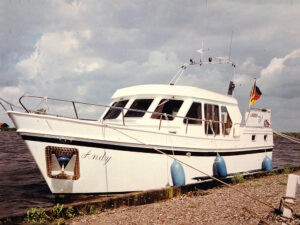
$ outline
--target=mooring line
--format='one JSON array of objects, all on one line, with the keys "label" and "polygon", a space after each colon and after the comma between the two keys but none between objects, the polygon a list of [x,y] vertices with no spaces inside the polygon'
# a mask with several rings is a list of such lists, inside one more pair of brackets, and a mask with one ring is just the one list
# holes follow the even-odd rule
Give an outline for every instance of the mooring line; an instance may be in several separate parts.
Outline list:
[{"label": "mooring line", "polygon": [[233,189],[238,192],[250,198],[251,199],[261,203],[262,204],[274,210],[276,210],[276,208],[270,204],[268,204],[250,195],[245,192],[240,190],[229,184],[221,180],[202,171],[197,168],[182,161],[178,159],[171,155],[169,155],[162,151],[148,144],[141,141],[136,138],[129,135],[123,132],[119,129],[106,124],[105,126],[114,130],[138,142],[143,145],[151,147],[151,148],[160,153],[167,156],[168,157],[173,159],[196,171],[201,173],[222,184]]},{"label": "mooring line", "polygon": [[298,138],[287,135],[280,132],[274,131],[273,129],[273,133],[274,133],[280,136],[296,143],[300,144],[300,139],[298,139]]}]

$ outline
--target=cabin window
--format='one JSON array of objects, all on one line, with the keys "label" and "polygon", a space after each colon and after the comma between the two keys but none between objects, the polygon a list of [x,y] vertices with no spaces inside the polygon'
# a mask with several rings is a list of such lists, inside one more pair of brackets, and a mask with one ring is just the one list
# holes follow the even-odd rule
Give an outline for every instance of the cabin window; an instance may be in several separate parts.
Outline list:
[{"label": "cabin window", "polygon": [[232,121],[228,112],[227,107],[223,106],[221,107],[221,111],[222,131],[223,135],[229,135],[230,133],[230,131],[232,127]]},{"label": "cabin window", "polygon": [[151,117],[151,118],[156,119],[160,119],[160,118],[164,120],[173,120],[174,118],[177,114],[183,102],[182,100],[166,99],[162,99],[156,108]]},{"label": "cabin window", "polygon": [[193,102],[193,103],[190,108],[187,114],[186,113],[186,118],[184,118],[184,123],[192,124],[196,124],[201,125],[202,123],[202,110],[201,103],[199,103]]},{"label": "cabin window", "polygon": [[256,135],[252,135],[252,139],[251,137],[252,141],[254,141],[256,140]]},{"label": "cabin window", "polygon": [[146,111],[147,111],[153,100],[154,99],[136,99],[132,104],[125,115],[125,117],[143,117]]},{"label": "cabin window", "polygon": [[208,134],[212,134],[216,135],[220,133],[219,124],[219,106],[217,105],[210,104],[206,104],[204,105],[205,121],[205,133]]},{"label": "cabin window", "polygon": [[120,114],[122,110],[125,106],[127,104],[128,100],[121,100],[123,101],[114,102],[112,106],[111,106],[109,110],[104,117],[104,121],[106,119],[113,119],[117,118]]}]

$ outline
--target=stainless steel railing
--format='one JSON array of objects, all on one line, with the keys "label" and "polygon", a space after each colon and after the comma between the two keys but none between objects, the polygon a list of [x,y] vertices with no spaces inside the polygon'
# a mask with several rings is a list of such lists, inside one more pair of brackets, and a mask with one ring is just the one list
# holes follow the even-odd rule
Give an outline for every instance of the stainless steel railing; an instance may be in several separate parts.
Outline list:
[{"label": "stainless steel railing", "polygon": [[[64,103],[68,103],[73,110],[74,116],[76,119],[87,120],[93,120],[91,119],[87,119],[79,117],[78,109],[78,105],[82,105],[98,107],[107,109],[108,108],[113,109],[120,110],[122,124],[124,127],[126,124],[126,114],[125,112],[129,111],[142,112],[146,114],[156,115],[154,119],[159,119],[158,130],[162,129],[162,124],[164,120],[169,122],[172,121],[168,118],[173,118],[172,120],[176,118],[182,119],[186,125],[185,126],[185,132],[187,135],[190,124],[196,124],[201,128],[204,123],[205,134],[216,134],[212,124],[220,124],[218,134],[224,128],[225,123],[221,121],[210,120],[200,119],[193,118],[180,116],[163,113],[144,110],[133,109],[122,107],[112,106],[101,104],[97,104],[78,101],[74,101],[55,98],[44,97],[31,95],[25,95],[20,97],[19,102],[22,107],[26,112],[30,113],[34,113],[52,115],[46,112],[48,111],[34,110],[30,109],[22,102],[26,98],[32,98],[39,99],[42,101],[55,101]],[[61,116],[65,117],[69,117],[64,115],[55,115],[59,117]],[[4,109],[5,108],[1,102],[0,103]],[[13,111],[12,104],[10,106]],[[195,121],[192,123],[190,121]]]}]

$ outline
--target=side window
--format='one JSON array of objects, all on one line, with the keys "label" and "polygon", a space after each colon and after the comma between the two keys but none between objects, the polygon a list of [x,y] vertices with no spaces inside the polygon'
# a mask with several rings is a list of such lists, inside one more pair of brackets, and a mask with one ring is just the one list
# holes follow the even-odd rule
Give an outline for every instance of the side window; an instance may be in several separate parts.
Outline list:
[{"label": "side window", "polygon": [[187,114],[186,113],[186,118],[184,118],[184,123],[192,124],[196,124],[201,125],[202,123],[202,110],[201,103],[199,103],[193,102],[193,103],[190,108]]},{"label": "side window", "polygon": [[106,119],[113,119],[117,118],[120,114],[122,110],[122,108],[124,108],[128,101],[129,100],[124,100],[122,101],[114,102],[112,106],[111,106],[109,110],[104,117],[104,121]]},{"label": "side window", "polygon": [[147,111],[153,100],[154,99],[136,99],[132,104],[125,115],[125,117],[143,117],[146,111]]},{"label": "side window", "polygon": [[182,100],[164,99],[162,99],[151,116],[151,118],[155,119],[159,119],[161,118],[164,120],[173,120],[174,118],[177,114],[183,102]]},{"label": "side window", "polygon": [[210,104],[206,104],[204,105],[205,121],[205,133],[208,134],[212,134],[216,135],[220,133],[219,124],[219,106],[217,105]]},{"label": "side window", "polygon": [[228,112],[227,108],[225,106],[221,106],[221,115],[222,127],[222,131],[223,135],[229,135],[232,125],[232,121]]}]

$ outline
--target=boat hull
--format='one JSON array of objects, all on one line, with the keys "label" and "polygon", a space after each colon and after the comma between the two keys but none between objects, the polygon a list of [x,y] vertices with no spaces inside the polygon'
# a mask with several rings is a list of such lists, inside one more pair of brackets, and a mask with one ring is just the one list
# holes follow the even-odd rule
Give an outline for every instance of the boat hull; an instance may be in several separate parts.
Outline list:
[{"label": "boat hull", "polygon": [[[181,149],[173,151],[164,147],[159,148],[147,146],[127,146],[123,144],[119,144],[99,141],[95,142],[78,140],[66,141],[61,137],[30,136],[26,134],[22,136],[34,158],[52,193],[113,193],[138,191],[163,188],[169,185],[173,185],[171,174],[171,165],[175,157],[182,164],[186,179],[186,184],[195,183],[200,178],[215,175],[214,168],[214,161],[218,152],[224,159],[229,174],[240,172],[244,172],[258,170],[262,170],[262,163],[265,156],[272,158],[272,148],[266,149],[236,149],[233,151],[219,149],[218,151],[204,150],[193,151]],[[59,151],[74,151],[77,158],[77,167],[73,166],[73,172],[71,176],[58,176],[51,161],[49,149],[52,149],[52,155],[56,155],[56,159],[61,153]],[[191,167],[198,168],[196,170]]]},{"label": "boat hull", "polygon": [[[258,170],[262,170],[262,163],[266,155],[272,159],[273,142],[271,129],[258,129],[254,128],[242,130],[240,137],[217,135],[188,135],[185,128],[174,131],[174,128],[168,129],[162,126],[160,130],[155,126],[135,126],[115,124],[105,124],[98,121],[89,121],[28,113],[8,112],[17,129],[18,132],[24,140],[52,193],[58,194],[63,193],[114,193],[138,191],[163,188],[173,184],[171,173],[171,166],[175,158],[182,166],[186,184],[196,183],[202,177],[212,176],[216,175],[215,168],[215,159],[218,154],[224,159],[228,174]],[[252,140],[253,132],[257,137]]]}]

